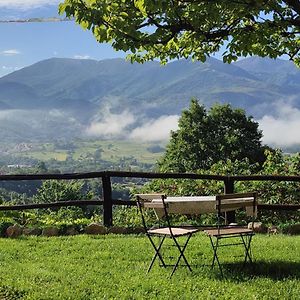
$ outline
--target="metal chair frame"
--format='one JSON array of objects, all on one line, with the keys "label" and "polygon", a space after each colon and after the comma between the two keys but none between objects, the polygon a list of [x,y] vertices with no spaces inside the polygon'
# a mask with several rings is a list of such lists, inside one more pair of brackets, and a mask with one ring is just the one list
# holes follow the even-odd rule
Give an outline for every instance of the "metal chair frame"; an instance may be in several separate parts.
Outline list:
[{"label": "metal chair frame", "polygon": [[[215,268],[214,267],[216,261],[222,277],[223,277],[223,273],[221,265],[219,259],[217,251],[219,247],[225,247],[230,246],[243,245],[244,249],[244,261],[243,265],[247,265],[246,264],[248,260],[250,264],[253,262],[252,258],[251,245],[252,239],[254,235],[253,226],[254,221],[257,211],[257,192],[253,192],[249,193],[228,194],[216,196],[216,205],[218,218],[217,229],[205,230],[209,237],[213,251],[213,258],[211,268]],[[242,199],[244,198],[249,198],[253,200],[246,202],[243,204],[239,203],[242,208],[252,206],[252,228],[250,229],[234,225],[233,226],[223,225],[221,221],[223,219],[222,214],[227,209],[236,205],[233,203],[222,204],[222,200],[228,200],[233,201]],[[220,240],[225,239],[230,239],[233,238],[240,238],[240,242],[220,244]]]},{"label": "metal chair frame", "polygon": [[[147,202],[151,196],[151,194],[147,194],[147,199],[143,199],[143,194],[136,195],[137,201],[137,205],[139,209],[141,216],[143,225],[147,236],[150,242],[153,247],[155,252],[149,265],[147,272],[148,274],[152,268],[156,259],[158,258],[164,268],[168,266],[173,266],[172,273],[171,271],[170,278],[171,278],[178,267],[182,258],[184,262],[186,267],[192,272],[191,267],[184,253],[190,239],[194,233],[198,231],[198,229],[190,229],[178,227],[172,227],[171,224],[168,212],[168,203],[165,202],[166,196],[162,194],[154,195],[152,199],[156,198],[161,197],[162,201],[161,203],[155,203]],[[145,208],[164,208],[164,216],[167,224],[168,225],[164,227],[152,228],[148,229],[144,215],[143,210]],[[166,238],[170,238],[173,242],[179,253],[179,255],[174,265],[167,265],[164,260],[162,256],[161,251],[163,244]],[[184,244],[180,245],[177,239],[184,236],[187,237]],[[160,240],[157,246],[154,240],[154,237],[159,237]]]}]

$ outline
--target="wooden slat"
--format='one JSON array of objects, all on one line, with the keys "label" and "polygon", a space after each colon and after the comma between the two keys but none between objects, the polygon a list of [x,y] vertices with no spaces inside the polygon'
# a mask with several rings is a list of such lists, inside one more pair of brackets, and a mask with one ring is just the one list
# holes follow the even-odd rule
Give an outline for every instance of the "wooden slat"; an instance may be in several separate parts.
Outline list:
[{"label": "wooden slat", "polygon": [[[250,207],[254,205],[254,204],[253,200],[249,202],[243,201],[241,201],[233,203],[234,202],[228,203],[221,203],[220,206],[220,210],[227,209],[238,209],[244,207]],[[218,205],[215,206],[218,208]]]},{"label": "wooden slat", "polygon": [[[144,205],[143,206],[146,208],[161,209],[165,208],[164,207],[163,203],[161,202],[162,203],[156,202],[146,202],[142,204]],[[166,206],[167,208],[167,203]]]},{"label": "wooden slat", "polygon": [[165,194],[157,193],[151,193],[147,194],[135,194],[136,197],[140,197],[138,198],[142,200],[146,200],[161,199],[163,197],[165,197]]},{"label": "wooden slat", "polygon": [[195,233],[200,230],[193,228],[184,228],[174,227],[168,228],[170,227],[163,227],[165,228],[161,228],[151,229],[147,231],[151,234],[164,235],[170,235],[172,234],[176,236],[181,236],[189,234]]},{"label": "wooden slat", "polygon": [[253,231],[250,229],[242,227],[225,227],[227,228],[214,229],[210,229],[204,230],[208,235],[215,236],[227,235],[242,234],[251,234]]},{"label": "wooden slat", "polygon": [[225,194],[221,194],[216,196],[217,201],[219,199],[223,200],[228,199],[236,199],[241,198],[239,199],[248,198],[252,198],[256,197],[256,192],[249,192],[245,193],[239,193]]}]

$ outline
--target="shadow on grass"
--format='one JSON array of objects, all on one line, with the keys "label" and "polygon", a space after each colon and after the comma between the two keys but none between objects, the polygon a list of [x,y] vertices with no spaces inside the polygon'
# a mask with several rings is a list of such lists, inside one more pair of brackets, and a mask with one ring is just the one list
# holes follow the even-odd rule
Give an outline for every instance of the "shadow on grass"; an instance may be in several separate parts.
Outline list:
[{"label": "shadow on grass", "polygon": [[[243,266],[243,263],[223,264],[222,267],[224,274],[224,278],[231,280],[236,280],[240,281],[255,277],[261,277],[270,278],[274,280],[283,280],[287,278],[291,278],[300,279],[300,262],[291,262],[279,260],[272,261],[259,261]],[[216,266],[213,272],[219,277],[222,278],[222,277],[217,275],[219,270]]]},{"label": "shadow on grass", "polygon": [[7,286],[0,286],[0,299],[20,299],[24,297],[26,293],[24,291],[20,290],[18,290],[14,288]]}]

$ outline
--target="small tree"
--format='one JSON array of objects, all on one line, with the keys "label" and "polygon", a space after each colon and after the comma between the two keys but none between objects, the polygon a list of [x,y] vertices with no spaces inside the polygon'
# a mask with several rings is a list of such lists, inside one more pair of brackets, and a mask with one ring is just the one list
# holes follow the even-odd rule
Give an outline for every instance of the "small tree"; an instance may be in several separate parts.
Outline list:
[{"label": "small tree", "polygon": [[[59,180],[46,180],[37,191],[36,195],[32,198],[35,203],[47,203],[63,201],[82,200],[90,200],[93,196],[93,192],[86,192],[84,189],[84,182],[71,180],[67,181]],[[93,214],[94,208],[86,206],[75,207],[71,207],[48,210],[47,213],[49,213],[53,211],[57,211],[60,216],[66,217],[68,215],[69,217],[76,218],[74,217],[80,218],[84,216],[89,217]]]},{"label": "small tree", "polygon": [[77,181],[48,180],[43,182],[42,186],[38,189],[37,193],[34,197],[35,202],[40,203],[49,203],[53,202],[62,201],[78,200],[87,199],[87,195],[83,191],[83,182]]},{"label": "small tree", "polygon": [[166,153],[158,163],[160,171],[191,172],[201,169],[208,169],[215,163],[229,159],[233,161],[247,158],[251,164],[257,163],[262,164],[265,159],[264,152],[265,148],[261,143],[262,133],[258,128],[258,123],[253,121],[252,117],[247,117],[244,110],[240,109],[233,109],[229,104],[223,105],[218,104],[212,107],[207,113],[205,107],[199,104],[196,99],[192,99],[189,109],[182,112],[182,116],[179,120],[179,130],[171,132],[171,139],[166,149]]}]

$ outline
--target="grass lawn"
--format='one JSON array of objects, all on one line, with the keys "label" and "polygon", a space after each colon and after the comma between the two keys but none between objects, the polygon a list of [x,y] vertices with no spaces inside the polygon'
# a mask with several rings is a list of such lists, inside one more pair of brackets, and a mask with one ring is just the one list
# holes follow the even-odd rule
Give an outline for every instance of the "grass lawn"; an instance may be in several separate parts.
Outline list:
[{"label": "grass lawn", "polygon": [[[53,238],[33,237],[14,239],[0,239],[0,299],[300,299],[300,236],[287,236],[279,235],[273,236],[259,235],[255,236],[252,244],[255,261],[254,268],[240,269],[242,257],[235,257],[242,254],[241,248],[223,247],[220,256],[221,261],[225,262],[224,269],[225,279],[220,278],[217,268],[211,272],[209,265],[212,257],[212,253],[208,238],[201,233],[192,238],[186,251],[186,255],[192,265],[193,273],[188,272],[187,268],[181,267],[176,271],[173,277],[169,279],[170,269],[164,269],[156,265],[149,274],[145,273],[152,254],[151,246],[144,235],[116,235],[110,234],[102,236],[92,236],[82,235],[71,237],[57,237]],[[166,250],[173,252],[174,248]]]}]

